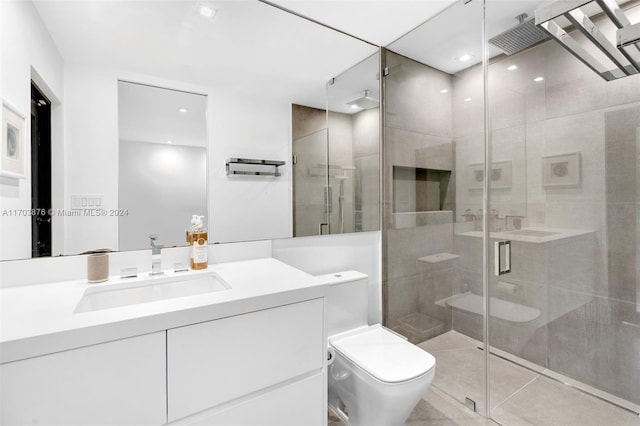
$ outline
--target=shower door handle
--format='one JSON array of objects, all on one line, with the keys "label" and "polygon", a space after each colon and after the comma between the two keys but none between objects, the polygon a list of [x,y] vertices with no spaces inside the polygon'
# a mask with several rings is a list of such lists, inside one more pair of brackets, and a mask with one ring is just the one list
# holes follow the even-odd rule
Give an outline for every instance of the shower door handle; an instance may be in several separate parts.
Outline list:
[{"label": "shower door handle", "polygon": [[[496,276],[504,275],[511,272],[511,241],[496,241],[494,244],[494,272]],[[504,260],[503,257],[503,252],[504,254]]]}]

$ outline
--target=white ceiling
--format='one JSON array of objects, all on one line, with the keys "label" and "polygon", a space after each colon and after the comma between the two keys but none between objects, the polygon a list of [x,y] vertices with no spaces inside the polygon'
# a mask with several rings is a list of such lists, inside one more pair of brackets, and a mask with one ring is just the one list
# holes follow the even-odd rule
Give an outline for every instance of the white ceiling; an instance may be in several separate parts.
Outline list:
[{"label": "white ceiling", "polygon": [[[132,0],[34,0],[35,5],[59,50],[66,62],[97,66],[180,81],[215,89],[233,90],[240,97],[266,97],[319,108],[326,107],[326,82],[377,52],[375,46],[317,24],[256,0],[180,0],[156,1]],[[274,4],[324,24],[390,49],[447,72],[453,73],[481,61],[481,1],[472,1],[465,5],[462,0],[271,0]],[[490,37],[516,25],[516,15],[525,12],[531,16],[541,0],[489,0],[487,4],[487,32]],[[377,91],[377,84],[370,66],[361,66],[363,74],[357,77],[354,70],[337,81],[352,81],[353,85],[339,84],[330,89],[330,95],[337,99],[353,100],[366,89]],[[197,8],[204,1],[219,11],[212,21],[200,16]],[[464,53],[472,54],[472,60],[462,63],[456,59]],[[339,102],[333,100],[331,107],[338,109]],[[492,56],[502,53],[496,49],[491,52]]]},{"label": "white ceiling", "polygon": [[386,46],[454,3],[462,0],[317,0],[270,0],[271,2],[301,15],[308,17],[324,24],[380,46]]},{"label": "white ceiling", "polygon": [[70,0],[34,0],[35,5],[66,63],[92,65],[190,83],[206,87],[233,90],[240,97],[254,96],[288,100],[306,105],[324,107],[326,82],[377,51],[376,47],[255,0],[240,1],[229,0],[208,2],[219,11],[212,21],[197,14],[197,7],[202,1]]},{"label": "white ceiling", "polygon": [[[465,4],[460,0],[439,15],[432,18],[428,23],[417,28],[389,46],[391,50],[448,73],[452,74],[476,64],[482,61],[482,3],[477,1]],[[518,24],[516,16],[526,12],[529,17],[534,17],[535,8],[544,1],[538,0],[495,0],[487,3],[486,10],[486,30],[488,39]],[[504,52],[490,45],[489,56],[494,57]],[[464,54],[470,55],[471,59],[465,62],[458,60]]]}]

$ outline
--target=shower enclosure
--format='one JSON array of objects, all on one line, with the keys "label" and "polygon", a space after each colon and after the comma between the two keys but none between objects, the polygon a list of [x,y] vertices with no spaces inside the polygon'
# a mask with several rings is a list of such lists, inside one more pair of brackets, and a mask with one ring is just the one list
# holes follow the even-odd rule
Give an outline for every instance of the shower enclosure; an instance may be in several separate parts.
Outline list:
[{"label": "shower enclosure", "polygon": [[[383,312],[385,324],[435,355],[438,363],[433,387],[502,424],[638,424],[640,405],[640,76],[626,61],[620,69],[579,27],[590,23],[598,27],[598,40],[608,39],[615,50],[617,24],[606,9],[620,8],[629,26],[640,22],[640,1],[579,1],[582,14],[566,12],[570,19],[557,19],[557,26],[571,36],[577,45],[621,78],[608,81],[606,73],[596,71],[535,25],[536,10],[544,5],[541,1],[474,0],[456,3],[389,46],[383,53]],[[640,52],[634,45],[626,46],[632,59]]]}]

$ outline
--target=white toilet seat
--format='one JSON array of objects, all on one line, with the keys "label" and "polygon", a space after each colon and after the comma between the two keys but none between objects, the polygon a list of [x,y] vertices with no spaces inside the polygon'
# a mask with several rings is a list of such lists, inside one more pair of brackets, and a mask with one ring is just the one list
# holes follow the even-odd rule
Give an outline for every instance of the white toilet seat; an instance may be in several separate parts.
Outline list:
[{"label": "white toilet seat", "polygon": [[409,381],[423,375],[435,367],[435,358],[427,352],[417,347],[377,324],[372,326],[364,327],[355,331],[332,337],[328,340],[335,350],[379,381],[387,383],[397,383]]}]

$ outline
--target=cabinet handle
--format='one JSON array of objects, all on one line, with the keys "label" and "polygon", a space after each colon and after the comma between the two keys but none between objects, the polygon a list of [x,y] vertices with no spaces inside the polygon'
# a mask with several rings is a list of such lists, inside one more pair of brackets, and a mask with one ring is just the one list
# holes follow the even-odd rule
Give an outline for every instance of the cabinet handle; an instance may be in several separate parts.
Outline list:
[{"label": "cabinet handle", "polygon": [[[496,276],[504,275],[511,272],[511,241],[496,241],[494,244],[494,272]],[[502,253],[504,250],[504,267],[502,267],[503,264]]]},{"label": "cabinet handle", "polygon": [[326,226],[327,232],[327,233],[331,233],[329,231],[329,223],[319,223],[318,231],[318,235],[325,235],[321,232],[323,231],[323,226]]}]

